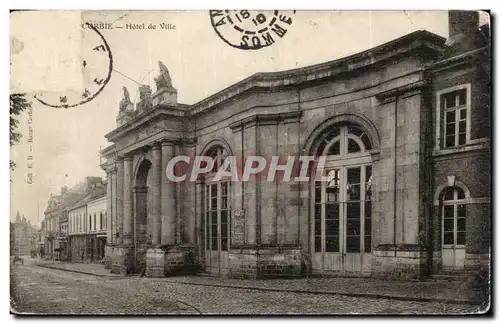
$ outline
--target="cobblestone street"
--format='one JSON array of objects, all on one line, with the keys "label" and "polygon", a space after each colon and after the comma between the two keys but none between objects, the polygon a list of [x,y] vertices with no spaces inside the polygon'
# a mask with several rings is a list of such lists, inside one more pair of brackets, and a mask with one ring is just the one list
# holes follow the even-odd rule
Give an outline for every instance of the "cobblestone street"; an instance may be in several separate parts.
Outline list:
[{"label": "cobblestone street", "polygon": [[11,300],[12,310],[18,313],[74,314],[252,314],[344,314],[348,313],[369,314],[397,314],[474,313],[479,311],[480,306],[461,304],[450,304],[435,302],[420,302],[378,298],[352,297],[335,295],[270,291],[260,291],[252,289],[220,287],[210,287],[169,281],[165,279],[159,279],[132,277],[101,277],[40,267],[31,260],[26,260],[24,265],[12,265],[11,270]]}]

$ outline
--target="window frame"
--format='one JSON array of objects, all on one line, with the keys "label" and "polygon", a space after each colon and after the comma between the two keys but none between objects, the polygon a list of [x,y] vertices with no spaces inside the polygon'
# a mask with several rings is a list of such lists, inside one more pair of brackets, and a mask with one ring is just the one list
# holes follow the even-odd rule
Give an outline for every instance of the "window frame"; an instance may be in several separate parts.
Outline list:
[{"label": "window frame", "polygon": [[[471,82],[440,90],[436,92],[436,127],[435,150],[441,150],[459,148],[471,144],[470,134],[471,132]],[[465,106],[456,106],[452,108],[442,108],[442,103],[441,96],[457,91],[463,90],[464,88],[466,91],[466,101]],[[455,116],[455,145],[451,146],[446,146],[446,111],[456,111]],[[458,131],[459,127],[459,111],[465,107],[466,113],[466,122],[465,143],[458,145],[459,133]],[[441,113],[443,116],[441,119]]]},{"label": "window frame", "polygon": [[[465,220],[467,220],[467,199],[465,191],[461,188],[457,186],[453,186],[453,200],[444,200],[444,196],[448,187],[445,187],[442,192],[443,196],[441,199],[440,213],[441,223],[441,244],[443,248],[465,248],[466,244],[467,225],[465,225],[464,234],[465,232],[465,239],[463,244],[458,244],[458,232],[457,228],[458,220],[458,205],[464,205],[465,211]],[[453,206],[453,244],[445,244],[444,241],[444,211],[446,206]],[[463,199],[458,199],[459,190],[461,190],[464,197]]]}]

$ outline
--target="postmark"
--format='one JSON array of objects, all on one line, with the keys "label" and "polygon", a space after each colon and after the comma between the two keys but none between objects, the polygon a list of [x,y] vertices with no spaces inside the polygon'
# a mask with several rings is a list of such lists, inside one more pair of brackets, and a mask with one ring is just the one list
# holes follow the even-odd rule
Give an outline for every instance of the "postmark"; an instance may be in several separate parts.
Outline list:
[{"label": "postmark", "polygon": [[[39,102],[47,106],[55,108],[69,108],[78,106],[89,102],[98,96],[103,90],[108,83],[111,77],[113,69],[113,58],[111,50],[106,40],[102,34],[96,27],[89,23],[82,24],[82,35],[80,63],[82,82],[82,88],[77,90],[73,89],[63,92],[45,92],[34,96]],[[63,79],[66,76],[57,76]]]},{"label": "postmark", "polygon": [[289,11],[275,10],[271,11],[249,10],[209,10],[211,24],[218,36],[228,45],[235,48],[245,50],[258,50],[272,45],[284,37],[285,37],[292,25],[295,11]]}]

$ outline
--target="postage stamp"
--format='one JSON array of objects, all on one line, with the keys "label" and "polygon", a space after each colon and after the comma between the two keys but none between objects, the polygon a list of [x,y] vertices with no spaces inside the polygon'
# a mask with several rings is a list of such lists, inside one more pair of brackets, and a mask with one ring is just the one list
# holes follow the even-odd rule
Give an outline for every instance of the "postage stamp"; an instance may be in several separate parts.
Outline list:
[{"label": "postage stamp", "polygon": [[492,156],[491,25],[488,11],[264,10],[236,10],[18,11],[11,15],[10,161],[10,255],[11,312],[16,314],[163,315],[181,314],[280,315],[488,314],[491,302],[492,203]]}]

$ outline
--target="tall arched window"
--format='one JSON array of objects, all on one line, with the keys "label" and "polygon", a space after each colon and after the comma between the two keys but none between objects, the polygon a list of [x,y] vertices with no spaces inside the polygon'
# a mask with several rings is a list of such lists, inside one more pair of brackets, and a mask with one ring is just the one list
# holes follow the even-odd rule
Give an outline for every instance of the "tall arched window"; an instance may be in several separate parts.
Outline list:
[{"label": "tall arched window", "polygon": [[333,253],[339,254],[371,252],[372,169],[371,158],[369,151],[372,147],[369,137],[362,129],[354,125],[340,125],[331,129],[321,137],[318,145],[317,154],[326,156],[326,161],[324,173],[329,181],[318,181],[314,183],[314,189],[312,193],[314,206],[313,211],[314,218],[313,227],[313,244],[314,252],[322,254],[325,261],[324,254]]},{"label": "tall arched window", "polygon": [[466,208],[465,201],[466,197],[464,192],[459,186],[453,186],[451,187],[446,187],[441,194],[442,209],[441,213],[442,217],[442,244],[444,247],[448,246],[450,247],[465,246],[466,234]]},{"label": "tall arched window", "polygon": [[226,150],[220,146],[216,146],[207,151],[207,156],[214,158],[214,166],[211,173],[207,174],[205,177],[205,227],[206,250],[215,251],[228,251],[229,246],[230,214],[230,201],[229,196],[230,184],[229,179],[222,179],[216,182],[213,179],[217,171],[222,165],[227,154]]}]

